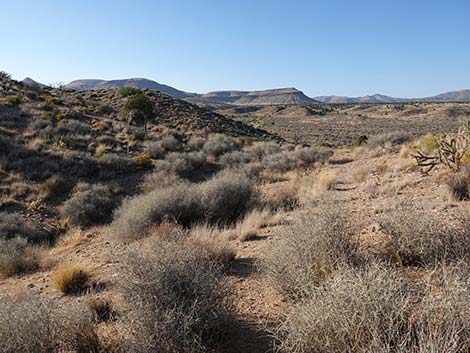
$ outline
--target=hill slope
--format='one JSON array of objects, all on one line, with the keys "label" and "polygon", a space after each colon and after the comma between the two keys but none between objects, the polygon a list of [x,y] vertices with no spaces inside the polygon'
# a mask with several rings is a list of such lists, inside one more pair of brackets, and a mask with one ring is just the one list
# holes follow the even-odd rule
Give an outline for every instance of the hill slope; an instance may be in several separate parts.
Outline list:
[{"label": "hill slope", "polygon": [[73,81],[65,85],[65,88],[77,90],[109,89],[114,89],[122,87],[133,87],[143,89],[157,90],[177,98],[182,98],[193,97],[195,94],[185,92],[174,88],[167,85],[161,84],[155,81],[142,78],[130,78],[128,79],[111,80],[83,79]]},{"label": "hill slope", "polygon": [[216,91],[201,95],[198,99],[209,101],[235,104],[236,105],[259,105],[282,104],[304,104],[317,103],[316,101],[308,97],[301,91],[294,88],[281,88],[279,89],[274,89],[258,91]]}]

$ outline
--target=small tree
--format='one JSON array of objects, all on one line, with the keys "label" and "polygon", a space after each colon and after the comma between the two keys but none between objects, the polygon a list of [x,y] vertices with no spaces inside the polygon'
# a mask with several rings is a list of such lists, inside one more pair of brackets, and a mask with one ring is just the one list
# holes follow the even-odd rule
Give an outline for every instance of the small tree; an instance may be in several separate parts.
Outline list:
[{"label": "small tree", "polygon": [[146,95],[142,93],[137,93],[137,94],[130,96],[127,101],[123,109],[125,113],[137,112],[139,114],[143,117],[143,121],[145,133],[145,138],[147,134],[147,126],[148,120],[152,118],[154,113],[154,108],[152,103]]}]

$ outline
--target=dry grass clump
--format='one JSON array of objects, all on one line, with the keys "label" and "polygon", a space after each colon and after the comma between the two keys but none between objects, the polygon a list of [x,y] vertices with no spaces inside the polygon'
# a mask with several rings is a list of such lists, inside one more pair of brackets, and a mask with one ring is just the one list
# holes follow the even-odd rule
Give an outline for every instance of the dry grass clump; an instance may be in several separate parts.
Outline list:
[{"label": "dry grass clump", "polygon": [[305,164],[312,165],[318,162],[324,162],[328,160],[333,154],[332,150],[321,149],[313,147],[304,147],[296,151],[299,160]]},{"label": "dry grass clump", "polygon": [[111,301],[107,299],[94,297],[87,297],[86,303],[92,313],[94,317],[97,322],[104,322],[113,320],[116,314]]},{"label": "dry grass clump", "polygon": [[122,282],[125,297],[129,305],[128,318],[130,331],[126,334],[128,351],[140,353],[153,352],[203,352],[212,351],[222,340],[230,315],[229,307],[224,300],[226,290],[222,281],[222,265],[213,260],[198,248],[194,248],[181,240],[167,241],[157,238],[147,240],[145,244],[134,248],[127,257]]},{"label": "dry grass clump", "polygon": [[13,276],[28,272],[34,271],[40,267],[42,256],[43,256],[41,250],[37,247],[31,246],[25,238],[16,237],[18,238],[6,239],[0,239],[0,276],[7,277]]},{"label": "dry grass clump", "polygon": [[296,300],[307,296],[317,287],[327,280],[340,265],[353,261],[356,255],[356,247],[353,237],[355,233],[354,227],[345,220],[345,212],[340,206],[337,201],[324,199],[318,207],[308,206],[305,211],[298,216],[289,227],[282,228],[279,232],[280,238],[274,241],[266,254],[262,264],[265,272],[277,289],[287,297]]},{"label": "dry grass clump", "polygon": [[338,182],[336,174],[333,172],[323,171],[319,174],[317,182],[319,186],[324,190],[330,190],[334,188],[337,184]]},{"label": "dry grass clump", "polygon": [[68,220],[69,224],[84,227],[88,227],[94,225],[108,223],[111,219],[113,210],[118,206],[119,200],[117,196],[110,187],[102,185],[93,185],[78,192],[65,202],[61,209],[61,215],[63,218]]},{"label": "dry grass clump", "polygon": [[69,188],[69,184],[67,183],[65,179],[58,175],[54,175],[46,180],[43,184],[40,185],[39,189],[39,193],[45,198],[52,198],[60,196],[68,192]]},{"label": "dry grass clump", "polygon": [[440,262],[456,261],[470,257],[470,233],[468,216],[462,211],[457,215],[458,219],[454,222],[447,216],[440,213],[433,212],[424,205],[411,204],[407,203],[385,212],[380,222],[385,233],[390,237],[390,241],[387,245],[388,252],[384,255],[391,260],[406,265],[431,265]]},{"label": "dry grass clump", "polygon": [[246,241],[257,237],[261,229],[268,226],[272,226],[280,224],[284,222],[282,215],[278,214],[273,214],[271,210],[265,209],[255,209],[250,212],[246,214],[244,218],[237,223],[234,230],[236,237],[242,241]]},{"label": "dry grass clump", "polygon": [[1,298],[0,303],[0,352],[5,353],[27,352],[42,353],[74,352],[81,353],[98,353],[103,352],[104,348],[96,332],[91,313],[85,306],[78,304],[68,304],[66,308],[59,308],[30,298],[17,303],[9,298]]},{"label": "dry grass clump", "polygon": [[196,225],[191,228],[188,235],[188,241],[195,247],[208,254],[213,260],[223,264],[228,264],[236,257],[236,252],[233,246],[229,242],[229,238],[230,232],[224,229],[220,229],[206,224],[199,224],[201,225]]},{"label": "dry grass clump", "polygon": [[83,292],[89,285],[90,275],[88,271],[82,267],[71,263],[67,263],[69,264],[62,265],[57,269],[53,275],[52,281],[55,288],[59,290],[65,294],[75,294]]},{"label": "dry grass clump", "polygon": [[253,200],[256,196],[253,180],[244,174],[239,172],[229,170],[221,172],[211,179],[201,184],[188,184],[182,183],[155,190],[149,193],[126,200],[116,212],[112,227],[112,234],[116,237],[122,239],[138,238],[144,236],[149,226],[160,223],[166,219],[172,220],[184,226],[202,222],[207,222],[211,224],[227,224],[234,221],[251,207]]},{"label": "dry grass clump", "polygon": [[466,166],[461,172],[457,173],[451,175],[447,181],[448,188],[453,197],[458,200],[466,200],[470,199],[470,167]]},{"label": "dry grass clump", "polygon": [[359,183],[363,183],[366,179],[368,174],[368,171],[364,169],[358,169],[354,172],[353,176],[355,181]]},{"label": "dry grass clump", "polygon": [[240,165],[249,163],[253,160],[253,156],[248,152],[244,151],[231,151],[233,152],[226,153],[221,156],[219,160],[219,163],[226,167],[232,167]]},{"label": "dry grass clump", "polygon": [[297,153],[294,151],[290,151],[286,152],[281,152],[274,154],[267,155],[262,162],[263,168],[269,171],[286,172],[294,169],[299,166],[299,161],[297,157]]}]

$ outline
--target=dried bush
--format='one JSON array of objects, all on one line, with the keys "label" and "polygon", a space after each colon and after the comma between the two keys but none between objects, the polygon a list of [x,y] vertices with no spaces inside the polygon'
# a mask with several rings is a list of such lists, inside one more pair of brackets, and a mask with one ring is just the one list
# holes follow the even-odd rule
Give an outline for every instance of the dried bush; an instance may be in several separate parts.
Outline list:
[{"label": "dried bush", "polygon": [[213,261],[204,253],[192,248],[182,241],[167,241],[157,238],[152,238],[144,246],[136,247],[126,259],[125,273],[123,274],[122,287],[130,308],[128,315],[130,333],[126,334],[129,351],[140,353],[153,352],[203,352],[212,351],[222,340],[230,316],[228,306],[224,301],[225,289],[222,283],[222,268],[220,264]]},{"label": "dried bush", "polygon": [[258,162],[261,162],[266,156],[276,154],[280,152],[281,152],[281,148],[278,144],[271,142],[257,142],[259,143],[254,143],[254,144],[245,148],[245,151],[251,155],[252,155],[253,159]]},{"label": "dried bush", "polygon": [[339,353],[348,352],[354,353],[373,352],[404,352],[400,349],[409,340],[409,319],[412,309],[410,284],[393,270],[376,266],[360,271],[344,268],[337,272],[322,285],[314,289],[306,300],[297,304],[292,308],[278,333],[279,351],[286,352],[309,352]]},{"label": "dried bush", "polygon": [[202,149],[206,141],[206,138],[195,136],[191,136],[187,143],[187,147],[192,151],[197,151]]},{"label": "dried bush", "polygon": [[40,194],[45,198],[52,198],[60,196],[67,193],[70,189],[70,185],[66,181],[65,179],[58,175],[54,175],[46,180],[43,184],[40,185],[39,190]]},{"label": "dried bush", "polygon": [[82,292],[88,287],[89,283],[90,276],[87,270],[77,265],[69,263],[59,267],[53,275],[52,280],[54,287],[59,290],[65,294],[74,294]]},{"label": "dried bush", "polygon": [[61,216],[66,219],[68,219],[69,224],[84,227],[88,227],[93,225],[106,223],[110,221],[114,210],[118,206],[119,200],[117,196],[110,187],[102,185],[93,185],[83,191],[79,191],[65,202],[61,209]]},{"label": "dried bush", "polygon": [[161,143],[157,142],[152,142],[154,143],[150,143],[147,147],[147,151],[153,159],[160,159],[164,157],[166,153],[166,151],[161,145]]},{"label": "dried bush", "polygon": [[150,192],[156,189],[160,189],[172,186],[171,185],[185,183],[181,178],[171,171],[169,172],[165,170],[147,174],[144,177],[141,187],[142,191],[146,193]]},{"label": "dried bush", "polygon": [[108,170],[119,173],[132,173],[141,166],[137,163],[134,159],[116,154],[112,153],[108,153],[101,156],[97,161]]},{"label": "dried bush", "polygon": [[167,135],[162,138],[160,142],[161,147],[166,151],[172,152],[177,151],[180,147],[181,143],[172,135]]},{"label": "dried bush", "polygon": [[314,290],[330,277],[335,270],[344,263],[353,263],[356,259],[357,249],[353,237],[355,233],[354,226],[349,223],[345,217],[345,212],[336,200],[321,200],[321,205],[317,207],[307,206],[305,211],[298,215],[291,225],[279,231],[279,238],[272,243],[261,263],[262,268],[275,287],[288,298],[295,300],[308,296]]},{"label": "dried bush", "polygon": [[62,352],[91,353],[99,353],[104,351],[94,326],[92,316],[87,308],[79,304],[69,304],[63,308],[33,299],[28,299],[17,303],[8,298],[1,298],[0,303],[0,353],[30,352],[39,353],[58,353]]},{"label": "dried bush", "polygon": [[305,147],[303,148],[302,148],[297,151],[298,159],[304,163],[312,165],[317,162],[324,162],[330,158],[333,154],[333,152],[329,150],[324,149],[320,149],[312,147]]},{"label": "dried bush", "polygon": [[228,231],[211,226],[207,224],[200,224],[194,226],[189,230],[188,241],[194,247],[207,254],[213,260],[221,264],[227,265],[235,258],[236,252],[233,246],[229,245],[229,237],[230,233]]},{"label": "dried bush", "polygon": [[213,224],[226,224],[234,221],[250,207],[256,195],[253,185],[253,181],[244,174],[230,171],[220,173],[210,180],[200,184],[177,183],[171,186],[153,191],[149,193],[126,200],[116,212],[112,226],[112,233],[115,237],[123,239],[130,238],[136,238],[144,236],[149,226],[159,223],[166,219],[173,220],[185,227],[195,223],[206,222]]},{"label": "dried bush", "polygon": [[253,209],[252,211],[246,214],[244,218],[239,221],[236,225],[234,231],[238,239],[242,241],[246,241],[257,237],[261,229],[268,226],[272,226],[277,225],[283,222],[283,217],[279,214],[273,214],[270,210],[266,209]]},{"label": "dried bush", "polygon": [[17,214],[2,212],[0,215],[0,239],[8,239],[13,238],[19,236],[27,240],[31,243],[41,243],[48,242],[52,240],[52,236],[49,232],[39,229],[28,222],[21,216]]},{"label": "dried bush", "polygon": [[4,277],[8,277],[36,270],[39,266],[41,259],[41,253],[38,248],[32,247],[25,238],[15,237],[17,238],[5,239],[0,239],[0,275]]},{"label": "dried bush", "polygon": [[470,167],[466,166],[461,172],[457,173],[451,175],[447,181],[448,188],[453,197],[458,200],[466,200],[470,199]]},{"label": "dried bush", "polygon": [[207,155],[203,152],[171,152],[166,156],[165,160],[159,162],[156,166],[156,171],[164,171],[168,173],[175,173],[180,176],[184,177],[188,177],[192,175],[196,170],[200,168],[205,164],[207,159]]},{"label": "dried bush", "polygon": [[443,261],[456,261],[467,258],[470,254],[470,233],[468,216],[462,211],[457,215],[458,220],[453,222],[445,215],[433,212],[424,205],[406,203],[384,213],[380,222],[385,233],[390,237],[390,241],[387,245],[387,251],[384,255],[390,260],[398,262],[404,265],[418,265],[433,264]]},{"label": "dried bush", "polygon": [[263,168],[269,171],[284,172],[291,170],[299,167],[299,162],[297,154],[295,151],[291,151],[287,152],[282,152],[274,154],[269,155],[264,158],[262,162]]},{"label": "dried bush", "polygon": [[399,145],[409,142],[413,139],[412,135],[408,133],[399,131],[395,131],[372,136],[367,139],[367,145],[374,147],[383,147]]},{"label": "dried bush", "polygon": [[216,156],[216,157],[228,152],[230,152],[240,148],[241,144],[234,138],[229,136],[223,135],[215,135],[209,138],[208,138],[203,147],[204,152],[210,155]]},{"label": "dried bush", "polygon": [[250,163],[252,161],[253,157],[251,154],[245,151],[234,151],[224,154],[220,157],[219,162],[221,164],[225,167],[233,167],[242,164]]},{"label": "dried bush", "polygon": [[60,121],[59,121],[57,125],[56,133],[61,135],[65,134],[69,134],[74,135],[81,134],[85,135],[89,133],[90,133],[91,130],[89,125],[80,121],[72,119],[64,119]]}]

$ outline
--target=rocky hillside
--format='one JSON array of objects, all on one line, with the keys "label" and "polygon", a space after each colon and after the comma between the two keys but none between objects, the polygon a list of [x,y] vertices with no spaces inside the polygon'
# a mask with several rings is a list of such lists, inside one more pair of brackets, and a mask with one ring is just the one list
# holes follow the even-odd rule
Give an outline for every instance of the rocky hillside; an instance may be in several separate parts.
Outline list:
[{"label": "rocky hillside", "polygon": [[161,84],[155,81],[143,78],[131,78],[127,79],[111,80],[85,79],[75,80],[65,85],[65,88],[76,90],[85,90],[108,89],[114,89],[122,87],[133,87],[143,89],[156,90],[177,98],[186,98],[195,96],[195,94],[182,91],[174,88],[167,85]]}]

